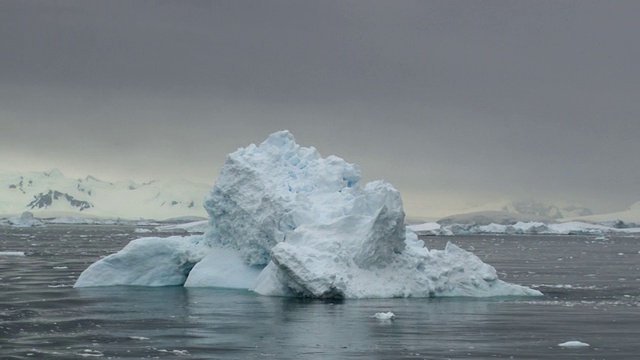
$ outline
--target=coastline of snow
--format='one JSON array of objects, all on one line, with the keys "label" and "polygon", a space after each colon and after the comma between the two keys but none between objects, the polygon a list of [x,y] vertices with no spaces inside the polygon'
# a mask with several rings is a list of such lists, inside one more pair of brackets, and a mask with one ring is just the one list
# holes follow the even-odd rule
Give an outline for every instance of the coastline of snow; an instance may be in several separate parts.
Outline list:
[{"label": "coastline of snow", "polygon": [[465,224],[455,224],[443,225],[436,223],[429,223],[410,225],[406,226],[420,236],[442,236],[465,235],[499,234],[508,235],[522,234],[541,235],[595,235],[618,234],[640,234],[640,228],[618,228],[602,225],[573,221],[562,223],[553,223],[549,224],[540,222],[518,222],[511,225],[507,225],[492,223],[487,225]]},{"label": "coastline of snow", "polygon": [[163,225],[155,227],[155,232],[166,232],[185,231],[189,233],[203,233],[207,231],[209,227],[209,220],[202,220],[198,221],[190,222],[186,223],[176,224]]},{"label": "coastline of snow", "polygon": [[490,296],[541,296],[539,291],[499,280],[495,269],[471,253],[449,243],[444,250],[429,250],[413,231],[405,227],[403,206],[400,193],[388,182],[376,181],[360,185],[360,168],[335,156],[321,157],[315,148],[299,146],[290,132],[282,131],[271,135],[258,146],[253,144],[229,154],[212,190],[205,198],[204,206],[210,218],[206,234],[183,237],[135,239],[121,251],[96,262],[83,272],[74,287],[121,285],[165,286],[170,285],[247,288],[261,295],[324,298],[367,298],[457,296],[483,297]]}]

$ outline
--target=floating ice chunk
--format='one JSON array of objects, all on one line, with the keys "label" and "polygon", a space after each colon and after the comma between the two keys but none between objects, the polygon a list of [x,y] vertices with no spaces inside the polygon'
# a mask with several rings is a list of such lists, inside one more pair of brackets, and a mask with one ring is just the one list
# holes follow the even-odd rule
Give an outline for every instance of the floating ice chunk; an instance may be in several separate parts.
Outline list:
[{"label": "floating ice chunk", "polygon": [[574,348],[587,347],[591,346],[587,343],[582,342],[573,340],[575,341],[569,341],[558,344],[558,346],[568,348]]},{"label": "floating ice chunk", "polygon": [[395,314],[392,312],[379,312],[381,313],[377,313],[372,316],[376,319],[381,320],[392,320],[395,318]]},{"label": "floating ice chunk", "polygon": [[128,336],[129,339],[142,341],[146,340],[150,340],[150,338],[141,336]]},{"label": "floating ice chunk", "polygon": [[78,356],[85,357],[103,357],[104,355],[103,353],[97,350],[87,349],[86,348],[83,352],[75,354]]},{"label": "floating ice chunk", "polygon": [[203,236],[193,236],[184,238],[179,236],[164,238],[151,237],[134,240],[117,253],[108,256],[94,263],[81,274],[73,287],[80,287],[122,285],[160,286],[183,285],[190,271],[194,265],[204,258],[210,249],[203,240]]},{"label": "floating ice chunk", "polygon": [[0,256],[17,256],[21,257],[25,256],[25,253],[21,251],[0,251]]},{"label": "floating ice chunk", "polygon": [[177,349],[173,350],[161,349],[156,350],[159,352],[166,353],[171,353],[175,355],[182,356],[186,356],[190,355],[188,351],[189,350],[179,350]]}]

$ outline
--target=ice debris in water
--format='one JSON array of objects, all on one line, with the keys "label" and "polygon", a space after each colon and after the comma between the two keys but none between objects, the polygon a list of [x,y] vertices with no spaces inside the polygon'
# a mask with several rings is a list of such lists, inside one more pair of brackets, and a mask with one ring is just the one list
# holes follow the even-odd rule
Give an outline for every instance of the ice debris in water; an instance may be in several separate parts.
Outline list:
[{"label": "ice debris in water", "polygon": [[282,131],[270,135],[259,147],[253,144],[229,154],[212,190],[205,199],[205,207],[210,217],[209,228],[204,235],[162,238],[145,238],[133,241],[122,250],[93,264],[81,274],[75,286],[136,285],[160,286],[173,285],[239,288],[250,289],[262,295],[328,298],[370,298],[395,297],[542,295],[539,291],[499,280],[494,268],[484,263],[475,255],[449,243],[444,250],[429,250],[414,232],[405,228],[402,202],[399,192],[388,182],[375,181],[362,185],[359,167],[335,156],[323,157],[312,147],[299,146],[290,132]]},{"label": "ice debris in water", "polygon": [[25,255],[25,253],[21,251],[0,251],[0,256],[15,256],[24,257]]},{"label": "ice debris in water", "polygon": [[150,340],[150,338],[141,336],[128,336],[129,339],[142,341],[146,340]]},{"label": "ice debris in water", "polygon": [[395,318],[395,314],[392,312],[382,312],[378,313],[375,313],[373,317],[379,320],[392,320]]},{"label": "ice debris in water", "polygon": [[559,347],[575,348],[580,347],[587,347],[591,346],[587,343],[581,342],[582,341],[577,341],[573,340],[575,341],[569,341],[558,344]]}]

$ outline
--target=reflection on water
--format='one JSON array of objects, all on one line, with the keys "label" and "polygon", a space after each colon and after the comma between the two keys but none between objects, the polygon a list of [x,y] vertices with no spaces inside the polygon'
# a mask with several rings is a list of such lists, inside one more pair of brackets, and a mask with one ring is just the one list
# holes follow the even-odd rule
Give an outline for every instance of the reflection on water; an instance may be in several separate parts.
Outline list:
[{"label": "reflection on water", "polygon": [[[465,299],[394,299],[327,301],[264,297],[245,291],[219,289],[122,287],[74,289],[70,287],[81,271],[98,258],[116,250],[137,236],[130,227],[85,227],[79,226],[32,229],[0,228],[0,250],[25,251],[26,257],[0,257],[0,358],[74,358],[97,357],[128,359],[148,358],[237,359],[348,359],[438,359],[449,358],[472,359],[508,358],[529,359],[549,358],[558,359],[592,358],[623,359],[635,358],[640,351],[637,339],[640,335],[640,242],[635,238],[620,238],[598,241],[588,237],[471,237],[427,240],[430,247],[439,248],[448,240],[453,240],[495,266],[507,281],[536,286],[546,294],[540,298]],[[563,349],[556,345],[568,340],[580,340],[591,344],[589,348]],[[395,312],[395,321],[381,321],[372,317],[376,312]]]},{"label": "reflection on water", "polygon": [[[314,356],[321,358],[357,357],[366,354],[373,357],[390,358],[416,355],[428,348],[430,353],[449,353],[453,349],[459,349],[461,336],[465,343],[487,343],[494,334],[476,329],[487,324],[492,316],[492,305],[495,301],[459,299],[438,300],[430,299],[395,299],[346,301],[334,302],[314,300],[262,297],[249,292],[236,290],[183,288],[136,288],[119,287],[107,289],[78,289],[79,296],[88,303],[83,311],[93,314],[97,327],[91,331],[92,336],[101,339],[112,338],[114,333],[119,333],[131,347],[129,351],[163,350],[187,350],[192,356],[218,354],[225,358],[241,353],[242,357],[271,355],[277,358],[296,358]],[[373,318],[374,313],[392,310],[397,316],[395,321],[381,321]],[[437,342],[426,346],[425,341],[437,337]],[[145,339],[133,344],[128,339]]]}]

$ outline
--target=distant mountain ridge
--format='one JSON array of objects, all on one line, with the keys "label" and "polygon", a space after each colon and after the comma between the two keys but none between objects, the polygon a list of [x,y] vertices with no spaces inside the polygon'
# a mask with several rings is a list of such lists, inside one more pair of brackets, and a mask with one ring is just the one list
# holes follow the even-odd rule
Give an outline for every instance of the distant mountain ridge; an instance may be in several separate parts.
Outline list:
[{"label": "distant mountain ridge", "polygon": [[640,224],[640,202],[635,202],[637,203],[632,204],[628,209],[616,212],[611,213],[591,215],[578,218],[577,219],[586,221],[597,222],[621,222],[633,224]]},{"label": "distant mountain ridge", "polygon": [[37,172],[0,172],[0,217],[15,216],[28,211],[39,217],[73,216],[132,219],[148,219],[161,220],[180,217],[207,217],[206,212],[202,206],[204,197],[210,189],[210,185],[193,183],[188,181],[163,181],[157,180],[141,184],[129,180],[114,182],[107,182],[88,175],[85,179],[74,179],[67,177],[58,170],[54,169],[49,171]]},{"label": "distant mountain ridge", "polygon": [[517,213],[517,214],[544,217],[557,220],[579,216],[586,216],[593,215],[593,211],[590,209],[582,206],[571,204],[558,205],[554,204],[547,204],[539,201],[531,200],[519,200],[517,201],[513,201],[503,206],[501,210],[503,211]]}]

